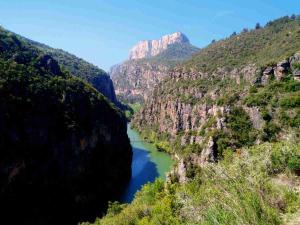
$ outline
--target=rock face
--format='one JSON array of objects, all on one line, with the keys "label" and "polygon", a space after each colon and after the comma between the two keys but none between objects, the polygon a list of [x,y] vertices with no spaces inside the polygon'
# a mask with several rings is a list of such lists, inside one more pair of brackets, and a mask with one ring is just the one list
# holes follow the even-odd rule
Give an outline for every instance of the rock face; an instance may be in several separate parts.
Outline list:
[{"label": "rock face", "polygon": [[294,80],[300,81],[300,53],[297,53],[291,57],[280,62],[275,65],[266,67],[263,72],[263,74],[261,78],[261,84],[266,84],[272,77],[276,77],[274,78],[279,81],[284,79],[288,74],[291,71],[294,77]]},{"label": "rock face", "polygon": [[147,58],[155,56],[159,54],[168,48],[169,46],[170,45],[178,43],[189,43],[188,39],[184,34],[180,32],[177,32],[172,34],[163,36],[161,39],[157,40],[151,40],[141,41],[130,50],[130,54],[129,58],[130,60],[135,59],[140,59]]},{"label": "rock face", "polygon": [[110,72],[116,91],[117,96],[119,97],[121,101],[132,103],[139,102],[144,102],[149,96],[154,87],[167,76],[169,75],[168,71],[182,61],[190,57],[194,53],[198,51],[198,49],[190,44],[188,38],[183,34],[179,32],[173,34],[164,36],[160,40],[148,41],[143,41],[138,44],[131,50],[129,60],[112,67]]},{"label": "rock face", "polygon": [[115,87],[116,95],[119,96],[120,100],[131,103],[140,102],[144,102],[149,96],[155,85],[159,83],[167,74],[168,76],[168,70],[172,67],[168,65],[149,62],[145,62],[127,61],[122,64],[112,67],[110,74],[111,74]]},{"label": "rock face", "polygon": [[92,84],[92,86],[106,97],[117,106],[120,104],[116,97],[116,95],[113,83],[109,75],[99,75],[101,76],[96,76],[88,78],[87,81]]},{"label": "rock face", "polygon": [[[216,104],[207,104],[202,100],[206,98],[215,99],[223,95],[216,87],[209,90],[203,90],[203,86],[187,85],[183,87],[178,86],[190,80],[195,82],[199,79],[204,80],[212,78],[213,79],[225,79],[226,77],[231,79],[233,83],[239,84],[241,77],[243,77],[249,81],[247,82],[254,82],[258,69],[254,65],[250,65],[238,70],[226,71],[226,69],[221,68],[212,75],[201,73],[187,73],[181,70],[173,71],[168,75],[169,79],[165,81],[155,88],[145,105],[135,117],[133,122],[136,127],[142,131],[144,127],[158,127],[158,132],[171,135],[171,139],[175,139],[178,133],[184,133],[182,137],[181,143],[183,146],[196,143],[200,144],[204,141],[201,135],[197,134],[212,117],[216,118],[215,125],[215,129],[222,129],[225,127],[224,118],[230,111],[229,106],[219,106]],[[182,101],[188,98],[188,102]],[[196,135],[191,135],[191,133],[196,133]],[[177,97],[176,95],[181,95],[181,97]]]}]

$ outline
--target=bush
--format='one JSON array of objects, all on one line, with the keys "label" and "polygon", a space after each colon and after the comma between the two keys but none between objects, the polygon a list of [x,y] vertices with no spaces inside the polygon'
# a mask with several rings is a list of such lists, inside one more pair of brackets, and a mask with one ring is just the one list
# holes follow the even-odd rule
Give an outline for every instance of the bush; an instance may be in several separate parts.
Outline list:
[{"label": "bush", "polygon": [[300,92],[298,92],[294,95],[288,96],[280,100],[280,103],[279,103],[281,107],[286,108],[291,108],[300,107]]}]

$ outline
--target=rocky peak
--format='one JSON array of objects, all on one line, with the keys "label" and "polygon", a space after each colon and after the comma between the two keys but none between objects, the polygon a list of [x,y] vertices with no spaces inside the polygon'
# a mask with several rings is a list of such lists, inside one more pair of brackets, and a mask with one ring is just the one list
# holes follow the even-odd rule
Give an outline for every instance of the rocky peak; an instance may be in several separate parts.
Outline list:
[{"label": "rocky peak", "polygon": [[146,40],[138,42],[135,46],[131,49],[129,59],[138,59],[147,58],[158,55],[158,54],[167,49],[170,45],[178,43],[180,44],[183,43],[189,43],[189,39],[182,33],[181,32],[177,32],[172,34],[163,36],[158,40]]}]

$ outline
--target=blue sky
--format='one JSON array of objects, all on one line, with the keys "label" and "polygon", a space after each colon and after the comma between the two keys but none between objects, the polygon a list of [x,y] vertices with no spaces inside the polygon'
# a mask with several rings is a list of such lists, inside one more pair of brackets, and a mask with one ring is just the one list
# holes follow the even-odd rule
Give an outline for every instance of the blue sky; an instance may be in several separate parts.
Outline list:
[{"label": "blue sky", "polygon": [[150,39],[156,39],[163,35],[179,31],[185,33],[193,44],[199,47],[203,47],[210,43],[212,39],[218,39],[228,36],[234,31],[240,31],[243,27],[252,28],[258,22],[264,24],[270,20],[286,15],[300,14],[300,7],[299,0],[253,0],[249,1],[239,0],[183,0],[179,1],[173,0],[102,0],[0,0],[0,25],[10,30],[32,39],[49,45],[56,48],[61,48],[101,67],[107,70],[113,65],[126,59],[130,48],[139,40]]}]

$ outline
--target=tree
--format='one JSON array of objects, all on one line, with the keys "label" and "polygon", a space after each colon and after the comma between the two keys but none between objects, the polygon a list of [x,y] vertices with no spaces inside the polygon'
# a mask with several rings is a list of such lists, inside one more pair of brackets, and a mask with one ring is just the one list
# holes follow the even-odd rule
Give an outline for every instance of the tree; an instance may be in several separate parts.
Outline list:
[{"label": "tree", "polygon": [[211,42],[211,44],[215,43],[216,41],[214,38]]},{"label": "tree", "polygon": [[294,14],[292,14],[291,17],[292,20],[295,20],[296,19],[296,15]]},{"label": "tree", "polygon": [[234,31],[231,35],[231,37],[236,36],[238,34]]},{"label": "tree", "polygon": [[248,28],[243,28],[242,32],[245,33],[247,33],[249,31]]},{"label": "tree", "polygon": [[261,25],[258,23],[257,22],[255,28],[256,30],[261,29]]}]

